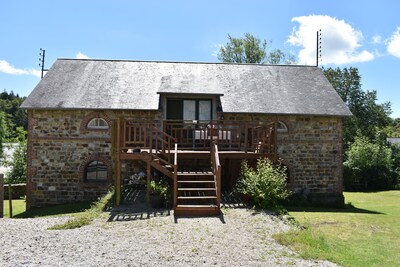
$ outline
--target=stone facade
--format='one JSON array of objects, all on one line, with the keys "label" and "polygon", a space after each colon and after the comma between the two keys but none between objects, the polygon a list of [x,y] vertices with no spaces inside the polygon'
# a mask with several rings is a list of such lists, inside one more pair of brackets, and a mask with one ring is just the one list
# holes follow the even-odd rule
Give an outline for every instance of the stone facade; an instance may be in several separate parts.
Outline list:
[{"label": "stone facade", "polygon": [[[156,111],[106,111],[102,112],[90,110],[29,110],[28,163],[27,207],[69,202],[93,200],[106,191],[109,185],[113,184],[112,134],[111,127],[113,120],[119,117],[146,120],[160,121],[163,113]],[[230,121],[264,121],[268,122],[281,121],[287,126],[287,132],[278,132],[278,153],[289,170],[289,187],[294,192],[306,195],[312,200],[331,202],[339,205],[343,204],[342,185],[342,118],[337,117],[284,115],[278,116],[251,114],[222,114],[218,116]],[[107,167],[107,180],[103,182],[92,183],[85,182],[84,173],[85,168],[92,160],[101,160]],[[124,161],[122,179],[128,180],[141,171],[141,166]],[[92,118],[103,118],[110,127],[106,129],[88,129],[87,125]],[[228,168],[236,166],[235,173],[240,165],[226,162],[223,167]]]},{"label": "stone facade", "polygon": [[343,193],[343,173],[342,164],[343,160],[342,155],[343,140],[342,133],[342,118],[338,117],[314,116],[286,115],[277,116],[259,115],[239,115],[232,114],[223,116],[227,119],[239,121],[279,121],[284,123],[287,127],[287,132],[278,132],[277,140],[278,146],[277,148],[279,157],[288,168],[289,174],[289,179],[288,183],[291,191],[308,199],[308,201],[330,206],[340,206],[344,204]]},{"label": "stone facade", "polygon": [[[115,111],[100,112],[91,110],[28,110],[29,125],[28,138],[28,156],[27,207],[40,206],[70,202],[94,200],[104,193],[113,182],[112,140],[111,131],[112,120],[120,116],[124,117],[146,119],[157,119],[159,116],[158,112],[145,111],[141,112]],[[95,160],[101,160],[107,167],[107,180],[103,182],[86,182],[84,176],[84,171],[87,164]],[[88,129],[87,124],[92,118],[103,118],[109,125],[108,129]]]}]

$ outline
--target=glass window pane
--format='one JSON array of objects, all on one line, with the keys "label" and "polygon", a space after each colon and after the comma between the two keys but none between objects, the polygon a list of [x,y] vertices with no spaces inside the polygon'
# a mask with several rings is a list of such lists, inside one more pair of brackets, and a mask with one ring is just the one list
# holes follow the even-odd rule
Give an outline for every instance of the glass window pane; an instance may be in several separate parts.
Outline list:
[{"label": "glass window pane", "polygon": [[86,167],[86,180],[91,181],[96,181],[107,180],[107,167],[103,162],[99,161],[91,161]]},{"label": "glass window pane", "polygon": [[186,120],[195,120],[196,118],[196,101],[194,100],[184,100],[183,111],[183,119]]},{"label": "glass window pane", "polygon": [[209,100],[200,100],[199,103],[199,120],[205,120],[210,121],[211,119],[211,101]]}]

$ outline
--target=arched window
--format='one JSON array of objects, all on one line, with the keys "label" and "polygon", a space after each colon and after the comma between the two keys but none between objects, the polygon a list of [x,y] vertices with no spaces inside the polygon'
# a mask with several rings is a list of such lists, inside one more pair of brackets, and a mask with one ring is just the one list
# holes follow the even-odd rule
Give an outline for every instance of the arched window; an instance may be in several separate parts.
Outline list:
[{"label": "arched window", "polygon": [[287,128],[286,124],[281,121],[278,121],[277,127],[277,131],[281,133],[286,133],[288,132],[288,128]]},{"label": "arched window", "polygon": [[88,163],[85,168],[85,181],[90,182],[97,182],[106,181],[108,177],[107,176],[107,167],[103,162],[98,160],[95,160]]},{"label": "arched window", "polygon": [[94,118],[90,120],[87,126],[88,129],[108,129],[108,124],[106,120],[102,118]]}]

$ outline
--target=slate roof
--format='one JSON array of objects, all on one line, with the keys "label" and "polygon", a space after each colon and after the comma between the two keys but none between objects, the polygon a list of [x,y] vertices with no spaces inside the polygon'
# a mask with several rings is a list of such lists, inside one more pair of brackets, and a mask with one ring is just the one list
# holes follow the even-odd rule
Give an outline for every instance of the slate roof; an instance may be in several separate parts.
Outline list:
[{"label": "slate roof", "polygon": [[158,110],[160,93],[209,94],[220,95],[223,112],[232,113],[298,114],[340,116],[350,116],[351,113],[318,67],[306,66],[295,66],[213,63],[134,61],[65,59],[58,59],[21,106],[27,109],[116,109],[139,110]]}]

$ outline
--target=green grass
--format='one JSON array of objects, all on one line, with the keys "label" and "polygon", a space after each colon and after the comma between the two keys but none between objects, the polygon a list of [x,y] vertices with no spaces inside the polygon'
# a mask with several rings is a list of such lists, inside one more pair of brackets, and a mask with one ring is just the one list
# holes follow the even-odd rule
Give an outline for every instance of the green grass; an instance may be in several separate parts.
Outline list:
[{"label": "green grass", "polygon": [[[21,199],[12,200],[13,217],[16,217],[25,212],[26,208],[26,204],[25,200]],[[4,200],[3,202],[4,212],[4,217],[8,217],[10,216],[9,211],[9,202],[8,200]]]},{"label": "green grass", "polygon": [[346,202],[351,203],[347,205],[346,209],[289,208],[289,213],[301,225],[305,226],[305,229],[274,235],[275,239],[282,244],[292,246],[303,258],[326,259],[344,266],[400,266],[400,191],[386,191],[371,193],[345,193]]},{"label": "green grass", "polygon": [[[33,208],[26,211],[26,203],[24,199],[12,200],[13,208],[13,218],[31,218],[49,216],[77,215],[81,213],[90,208],[93,203],[91,202],[82,202],[66,204],[55,205],[39,208]],[[5,199],[3,203],[4,207],[4,217],[9,217],[9,201]]]},{"label": "green grass", "polygon": [[88,209],[83,212],[76,215],[65,223],[59,224],[53,226],[48,228],[50,230],[57,230],[72,229],[79,228],[83,226],[88,225],[96,218],[99,217],[104,210],[114,197],[114,190],[110,190],[107,194],[102,197],[97,201]]}]

